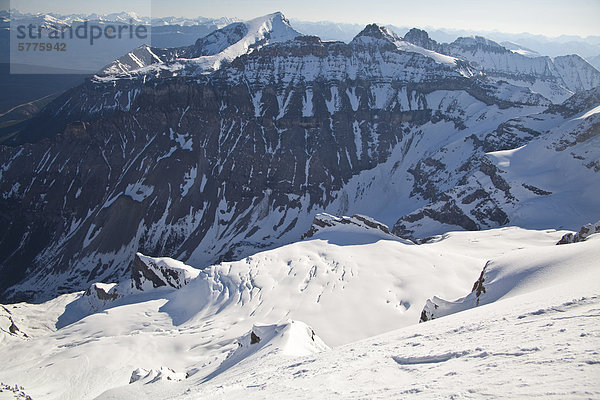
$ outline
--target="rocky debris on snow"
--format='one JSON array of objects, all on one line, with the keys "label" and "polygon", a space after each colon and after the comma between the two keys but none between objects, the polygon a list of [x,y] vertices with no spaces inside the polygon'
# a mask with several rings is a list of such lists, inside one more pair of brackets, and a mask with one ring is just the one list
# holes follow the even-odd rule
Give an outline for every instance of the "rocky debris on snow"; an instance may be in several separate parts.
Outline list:
[{"label": "rocky debris on snow", "polygon": [[594,234],[600,233],[600,221],[593,224],[591,223],[581,227],[578,233],[568,233],[564,235],[556,245],[575,243],[584,241],[590,236]]},{"label": "rocky debris on snow", "polygon": [[[33,400],[32,397],[26,394],[25,390],[22,386],[16,385],[13,386],[0,382],[0,393],[12,393],[12,398],[19,400]],[[1,394],[0,398],[4,398]]]},{"label": "rocky debris on snow", "polygon": [[9,328],[9,332],[12,334],[16,334],[20,331],[19,329],[11,318],[10,320],[11,324]]},{"label": "rocky debris on snow", "polygon": [[260,337],[256,335],[254,331],[251,332],[251,337],[250,344],[253,344],[260,343]]},{"label": "rocky debris on snow", "polygon": [[487,267],[487,263],[486,265],[481,272],[479,279],[474,283],[471,293],[475,293],[476,299],[476,305],[479,305],[480,299],[479,299],[482,294],[486,292],[486,289],[484,285],[485,279],[485,275],[484,275]]},{"label": "rocky debris on snow", "polygon": [[181,381],[187,378],[189,374],[181,372],[177,372],[170,368],[165,367],[161,367],[158,369],[152,369],[148,370],[143,368],[138,368],[133,371],[129,383],[131,384],[140,381],[146,384],[161,381]]}]

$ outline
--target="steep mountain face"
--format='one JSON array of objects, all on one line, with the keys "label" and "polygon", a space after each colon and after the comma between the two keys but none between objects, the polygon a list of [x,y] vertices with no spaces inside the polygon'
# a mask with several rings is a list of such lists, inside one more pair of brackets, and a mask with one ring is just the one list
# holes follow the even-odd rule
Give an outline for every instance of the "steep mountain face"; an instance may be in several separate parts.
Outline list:
[{"label": "steep mountain face", "polygon": [[589,57],[587,59],[590,63],[592,65],[597,69],[600,70],[600,55],[597,56]]},{"label": "steep mountain face", "polygon": [[[585,141],[594,140],[595,116],[572,120],[562,115],[563,107],[543,113],[551,102],[527,89],[502,82],[493,83],[473,71],[466,62],[404,41],[386,29],[370,24],[349,44],[308,37],[265,45],[239,57],[208,74],[204,55],[199,62],[165,62],[124,75],[97,76],[53,101],[10,146],[0,149],[0,219],[0,252],[3,299],[47,298],[58,293],[88,288],[92,281],[115,282],[125,273],[137,252],[174,257],[200,269],[221,260],[231,260],[299,239],[309,229],[316,213],[369,215],[394,228],[393,232],[418,239],[450,228],[477,229],[509,223],[535,224],[520,215],[518,205],[552,190],[558,207],[570,200],[560,188],[519,177],[505,179],[499,157],[487,156],[485,151],[512,149],[563,123],[551,136],[562,149],[572,173],[586,172],[584,183],[597,182],[597,170],[587,167],[598,155],[585,152]],[[581,196],[580,210],[543,220],[575,228],[594,218],[594,190]],[[262,37],[279,38],[276,17]],[[580,129],[563,144],[557,143],[572,129]],[[218,59],[228,58],[231,46],[214,56]],[[528,196],[514,190],[512,184],[518,185]],[[211,37],[226,37],[222,32]]]},{"label": "steep mountain face", "polygon": [[[447,150],[455,151],[458,144],[442,149],[423,162],[419,162],[413,170],[414,177],[424,185],[437,182],[426,194],[433,201],[426,206],[402,217],[393,227],[393,233],[406,237],[425,236],[433,223],[431,234],[437,233],[439,223],[457,226],[470,230],[505,224],[509,222],[540,228],[548,227],[548,221],[552,220],[558,226],[569,226],[572,221],[577,220],[586,223],[577,216],[581,212],[590,220],[595,220],[598,211],[593,211],[594,199],[600,194],[597,190],[600,154],[595,150],[600,142],[600,109],[596,107],[587,112],[579,112],[575,117],[552,113],[551,110],[567,110],[575,104],[588,104],[597,101],[598,89],[576,95],[562,107],[553,107],[543,113],[510,120],[500,125],[496,130],[483,138],[483,142],[474,143],[480,150],[474,150],[471,157],[462,159],[458,164],[448,164]],[[451,189],[445,191],[436,191],[445,185]]]},{"label": "steep mountain face", "polygon": [[493,81],[506,81],[514,85],[527,87],[534,92],[542,95],[555,103],[561,103],[575,93],[584,90],[589,90],[600,85],[600,72],[582,58],[576,55],[561,56],[553,58],[542,56],[538,56],[510,50],[493,41],[479,36],[458,38],[453,42],[440,44],[430,38],[426,31],[414,28],[405,35],[404,40],[427,49],[469,61],[474,68],[482,72]]}]

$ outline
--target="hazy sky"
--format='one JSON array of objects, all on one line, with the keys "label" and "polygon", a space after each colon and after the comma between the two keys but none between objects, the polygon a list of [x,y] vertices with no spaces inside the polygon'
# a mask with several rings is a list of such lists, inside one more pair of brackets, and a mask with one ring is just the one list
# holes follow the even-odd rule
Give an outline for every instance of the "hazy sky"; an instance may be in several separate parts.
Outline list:
[{"label": "hazy sky", "polygon": [[[447,28],[517,33],[526,32],[554,36],[569,34],[583,36],[600,35],[600,0],[503,0],[499,1],[477,0],[354,0],[338,1],[316,0],[223,0],[217,1],[187,0],[10,0],[10,7],[29,12],[38,11],[51,11],[61,13],[107,13],[125,10],[156,16],[183,16],[190,17],[201,16],[214,17],[227,16],[248,19],[281,10],[288,18],[315,21],[324,20],[365,24],[373,22],[403,26]],[[9,4],[7,0],[0,0],[1,5]]]}]

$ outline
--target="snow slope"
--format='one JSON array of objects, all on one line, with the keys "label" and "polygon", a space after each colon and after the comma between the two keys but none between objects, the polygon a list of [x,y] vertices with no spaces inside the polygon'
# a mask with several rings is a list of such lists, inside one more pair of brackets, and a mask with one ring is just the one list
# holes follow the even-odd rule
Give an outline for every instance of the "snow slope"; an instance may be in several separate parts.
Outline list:
[{"label": "snow slope", "polygon": [[447,301],[437,297],[427,301],[422,316],[422,320],[430,320],[478,306],[494,302],[498,300],[540,290],[546,290],[550,287],[566,285],[571,285],[574,291],[573,296],[577,296],[577,286],[583,282],[597,280],[600,273],[600,264],[596,261],[600,259],[600,235],[593,235],[584,242],[555,247],[546,249],[541,255],[537,249],[522,249],[503,256],[487,263],[478,279],[474,284],[473,291],[466,296],[455,301]]},{"label": "snow slope", "polygon": [[505,300],[427,323],[410,327],[312,356],[295,359],[264,357],[242,368],[233,369],[204,384],[163,385],[159,388],[145,387],[125,388],[104,393],[96,399],[134,399],[142,393],[149,398],[174,399],[184,395],[188,399],[257,398],[372,398],[377,399],[400,398],[464,398],[469,399],[492,398],[519,398],[580,399],[597,398],[600,394],[600,385],[597,379],[600,360],[598,351],[599,339],[598,309],[600,302],[597,288],[589,291],[579,290],[576,299],[564,292],[544,291]]},{"label": "snow slope", "polygon": [[[587,243],[574,244],[568,251],[563,245],[554,247],[561,260],[553,264],[553,273],[532,274],[524,285],[513,279],[506,279],[511,296],[505,296],[495,302],[436,320],[398,330],[322,352],[298,358],[261,354],[251,362],[232,367],[207,381],[192,377],[182,383],[156,386],[128,386],[104,392],[98,399],[133,399],[142,394],[148,398],[174,399],[184,395],[191,399],[242,397],[247,398],[505,398],[543,397],[548,398],[594,398],[600,395],[600,384],[597,379],[600,360],[599,346],[600,270],[598,266],[598,239]],[[538,250],[529,252],[526,257],[518,251],[502,259],[505,264],[497,267],[509,276],[513,270],[529,270],[535,265],[542,271],[550,256]],[[569,274],[586,269],[586,274]]]},{"label": "snow slope", "polygon": [[[5,361],[0,367],[0,381],[20,384],[33,398],[52,399],[93,399],[108,389],[124,386],[112,394],[99,398],[139,398],[141,392],[149,398],[168,398],[168,392],[176,397],[188,389],[205,390],[217,397],[226,376],[249,373],[276,360],[291,365],[307,360],[290,355],[326,349],[322,345],[307,339],[308,328],[299,323],[297,331],[287,331],[288,320],[303,321],[328,346],[342,346],[416,323],[426,299],[434,294],[453,299],[467,292],[486,261],[528,247],[532,254],[543,254],[549,248],[567,248],[554,245],[564,233],[559,231],[527,231],[516,227],[477,232],[457,232],[434,238],[430,243],[419,246],[387,237],[380,231],[345,225],[343,231],[328,230],[315,234],[312,239],[257,254],[237,262],[219,264],[204,270],[181,289],[138,292],[118,299],[103,310],[56,330],[36,333],[33,328],[38,324],[52,326],[56,318],[73,311],[69,305],[83,294],[66,295],[39,305],[7,305],[20,329],[30,335],[28,339],[4,332],[0,350]],[[277,342],[259,352],[252,351],[249,358],[237,352],[234,365],[223,364],[228,354],[246,341],[255,324],[271,326],[257,336],[276,338],[275,331],[286,331],[288,336]],[[133,371],[138,370],[140,383],[129,385]],[[64,313],[45,314],[45,310],[62,308]],[[380,386],[373,382],[360,390],[374,390]],[[306,379],[313,375],[299,372],[298,378]],[[237,385],[225,382],[226,387],[236,389]],[[268,349],[284,349],[275,355]],[[182,374],[189,378],[174,383]],[[398,350],[390,355],[407,356]],[[292,367],[294,372],[304,369]]]}]

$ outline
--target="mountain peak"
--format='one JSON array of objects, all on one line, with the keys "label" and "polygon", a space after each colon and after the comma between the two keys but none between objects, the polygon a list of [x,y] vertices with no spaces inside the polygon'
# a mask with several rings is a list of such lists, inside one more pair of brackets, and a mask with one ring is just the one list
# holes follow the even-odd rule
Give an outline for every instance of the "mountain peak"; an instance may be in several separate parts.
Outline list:
[{"label": "mountain peak", "polygon": [[394,42],[400,40],[400,39],[394,32],[387,28],[374,23],[366,26],[353,40],[353,42],[358,39],[367,37],[372,38],[379,39],[383,39],[393,43]]},{"label": "mountain peak", "polygon": [[272,19],[276,19],[289,23],[289,22],[282,12],[281,11],[277,11],[275,12],[266,16],[269,17]]},{"label": "mountain peak", "polygon": [[270,42],[278,42],[292,40],[296,37],[302,34],[293,29],[288,20],[281,12],[277,11],[277,12],[263,16],[244,22],[249,32],[253,32],[259,36],[263,35],[267,32],[269,32]]},{"label": "mountain peak", "polygon": [[435,51],[439,48],[439,44],[435,40],[431,39],[426,31],[418,28],[413,28],[408,31],[404,37],[404,40],[408,42],[418,46],[426,49]]},{"label": "mountain peak", "polygon": [[283,28],[284,29],[293,29],[290,24],[289,20],[285,17],[283,13],[279,11],[259,17],[246,21],[245,24],[250,25],[261,25],[265,23],[269,24],[271,29]]},{"label": "mountain peak", "polygon": [[457,46],[462,48],[471,50],[478,49],[500,53],[509,52],[509,51],[499,44],[491,40],[481,36],[472,36],[468,37],[460,37],[450,44],[452,46]]}]

